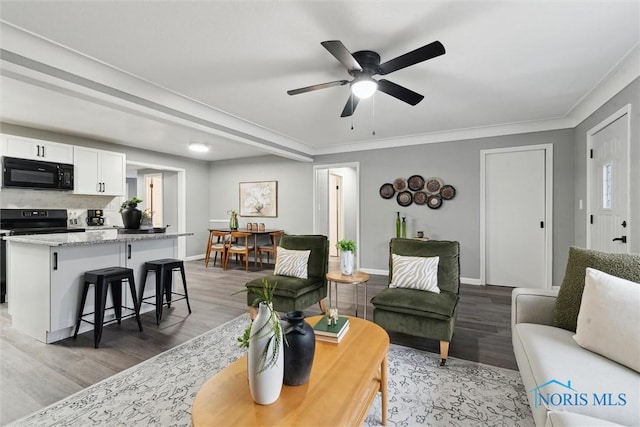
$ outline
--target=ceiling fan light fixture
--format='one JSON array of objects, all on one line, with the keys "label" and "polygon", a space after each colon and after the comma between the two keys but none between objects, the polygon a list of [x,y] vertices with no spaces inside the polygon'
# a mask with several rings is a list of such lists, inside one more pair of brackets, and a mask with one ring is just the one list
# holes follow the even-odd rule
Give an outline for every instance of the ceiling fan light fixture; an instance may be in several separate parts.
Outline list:
[{"label": "ceiling fan light fixture", "polygon": [[202,153],[208,152],[210,149],[209,145],[204,143],[196,142],[191,142],[189,145],[189,149],[192,151]]},{"label": "ceiling fan light fixture", "polygon": [[378,87],[378,83],[370,77],[362,77],[357,79],[351,83],[351,92],[356,96],[361,99],[365,99],[370,97],[374,94]]}]

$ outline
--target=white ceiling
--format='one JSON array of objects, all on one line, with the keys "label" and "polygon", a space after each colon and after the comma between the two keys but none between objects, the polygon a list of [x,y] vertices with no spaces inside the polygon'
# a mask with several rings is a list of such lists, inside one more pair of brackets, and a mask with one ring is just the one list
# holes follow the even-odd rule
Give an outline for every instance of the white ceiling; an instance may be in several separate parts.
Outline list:
[{"label": "white ceiling", "polygon": [[[532,122],[541,129],[568,127],[580,119],[580,107],[629,60],[640,42],[640,2],[636,1],[321,1],[88,1],[0,1],[0,18],[4,21],[2,51],[16,54],[28,61],[2,56],[0,120],[7,122],[85,136],[169,153],[213,160],[275,153],[308,161],[313,155],[397,144],[398,139],[418,143],[458,138],[470,128],[476,136],[489,128],[515,132],[531,129]],[[382,93],[360,103],[352,119],[339,117],[348,96],[348,85],[289,97],[286,90],[350,77],[344,68],[320,44],[321,40],[341,40],[349,50],[376,50],[385,61],[438,39],[448,53],[384,77],[426,96],[415,108]],[[16,26],[52,41],[35,45],[15,41]],[[214,150],[206,155],[191,154],[185,149],[190,141],[208,142]],[[38,63],[55,64],[56,70],[44,70]],[[632,65],[631,76],[640,74],[639,64]],[[60,45],[72,50],[62,55]]]}]

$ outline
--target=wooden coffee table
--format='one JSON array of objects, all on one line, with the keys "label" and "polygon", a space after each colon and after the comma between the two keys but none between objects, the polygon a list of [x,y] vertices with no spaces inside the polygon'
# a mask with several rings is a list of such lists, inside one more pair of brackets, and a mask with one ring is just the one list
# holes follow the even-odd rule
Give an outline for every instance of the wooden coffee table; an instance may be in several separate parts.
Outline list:
[{"label": "wooden coffee table", "polygon": [[[316,341],[314,360],[309,382],[300,386],[283,386],[280,397],[275,403],[265,406],[254,403],[249,390],[246,355],[219,372],[205,383],[197,393],[192,409],[192,425],[197,426],[226,425],[248,426],[279,425],[293,426],[326,425],[335,426],[339,425],[356,426],[362,424],[377,393],[381,392],[382,406],[381,423],[386,426],[387,396],[387,355],[389,344],[388,334],[376,324],[356,317],[350,317],[350,329],[339,344]],[[324,316],[316,316],[306,319],[312,326]]]}]

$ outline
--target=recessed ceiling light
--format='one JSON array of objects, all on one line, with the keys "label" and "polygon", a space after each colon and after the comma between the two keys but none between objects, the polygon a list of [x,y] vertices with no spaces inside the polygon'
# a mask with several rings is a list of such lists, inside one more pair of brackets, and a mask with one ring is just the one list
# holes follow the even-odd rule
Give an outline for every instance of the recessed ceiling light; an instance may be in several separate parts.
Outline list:
[{"label": "recessed ceiling light", "polygon": [[193,142],[189,144],[189,149],[196,152],[207,152],[211,149],[210,148],[208,144],[196,142]]}]

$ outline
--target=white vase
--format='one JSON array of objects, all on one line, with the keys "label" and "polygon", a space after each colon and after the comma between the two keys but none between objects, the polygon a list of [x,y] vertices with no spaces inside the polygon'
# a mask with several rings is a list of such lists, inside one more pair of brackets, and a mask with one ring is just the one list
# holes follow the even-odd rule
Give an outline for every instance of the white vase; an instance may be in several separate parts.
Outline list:
[{"label": "white vase", "polygon": [[352,251],[341,251],[340,256],[340,266],[342,275],[352,275],[354,267],[354,255]]},{"label": "white vase", "polygon": [[[251,328],[248,353],[248,375],[250,391],[253,399],[257,404],[268,405],[273,403],[278,399],[282,389],[284,372],[284,360],[282,328],[278,328],[277,335],[272,325],[272,316],[279,325],[278,319],[266,303],[260,303],[258,311]],[[278,343],[274,364],[272,357],[276,339]],[[267,351],[265,361],[264,354],[265,347]]]}]

